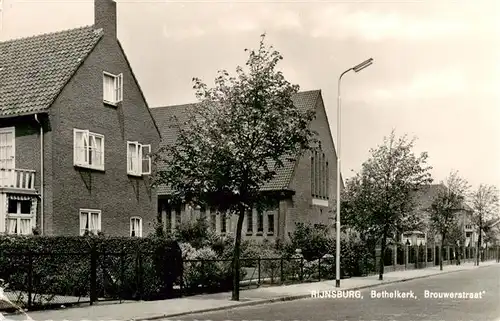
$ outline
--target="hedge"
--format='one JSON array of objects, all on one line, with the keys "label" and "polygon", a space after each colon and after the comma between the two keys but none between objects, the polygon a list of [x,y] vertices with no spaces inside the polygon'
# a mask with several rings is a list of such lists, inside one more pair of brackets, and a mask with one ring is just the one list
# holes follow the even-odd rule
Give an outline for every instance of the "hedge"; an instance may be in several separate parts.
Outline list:
[{"label": "hedge", "polygon": [[[175,241],[155,236],[143,238],[93,236],[45,236],[32,235],[28,236],[0,236],[0,276],[8,285],[6,291],[18,293],[17,301],[26,304],[27,293],[32,293],[34,297],[30,305],[40,305],[54,300],[55,296],[87,297],[100,298],[141,299],[153,299],[161,297],[171,296],[173,283],[182,274],[182,257],[179,245]],[[95,291],[91,291],[91,284],[95,284]],[[93,255],[95,266],[91,266]]]}]

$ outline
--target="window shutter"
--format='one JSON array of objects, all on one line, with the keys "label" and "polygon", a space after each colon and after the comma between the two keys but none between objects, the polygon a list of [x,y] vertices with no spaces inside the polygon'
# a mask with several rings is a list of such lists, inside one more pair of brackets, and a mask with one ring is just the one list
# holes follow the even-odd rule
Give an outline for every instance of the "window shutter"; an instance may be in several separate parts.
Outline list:
[{"label": "window shutter", "polygon": [[121,102],[123,99],[123,75],[121,74],[118,76],[119,80],[119,97],[118,102]]},{"label": "window shutter", "polygon": [[75,129],[74,132],[74,165],[83,165],[87,163],[88,157],[88,132],[87,132],[83,130],[79,130]]},{"label": "window shutter", "polygon": [[122,92],[123,76],[124,75],[120,74],[114,77],[114,94],[115,101],[113,102],[121,102],[122,100]]},{"label": "window shutter", "polygon": [[115,90],[115,86],[116,80],[115,82],[115,77],[112,76],[104,73],[103,78],[103,100],[109,102],[115,102],[114,95]]},{"label": "window shutter", "polygon": [[142,163],[141,165],[142,173],[143,175],[147,175],[151,174],[151,159],[150,155],[151,151],[151,145],[142,145],[141,148],[141,159]]},{"label": "window shutter", "polygon": [[88,164],[89,162],[89,151],[90,153],[89,144],[89,133],[88,131],[84,131],[82,135],[82,140],[81,138],[83,149],[83,164]]},{"label": "window shutter", "polygon": [[140,144],[137,142],[128,142],[128,159],[129,163],[128,168],[128,173],[137,175],[141,173],[141,171],[139,167],[140,165]]},{"label": "window shutter", "polygon": [[80,141],[81,143],[80,137],[81,133],[79,133],[75,128],[74,133],[74,142],[73,146],[74,150],[74,165],[76,165],[80,164],[80,158],[79,154],[81,146]]},{"label": "window shutter", "polygon": [[135,143],[128,142],[127,145],[127,159],[127,172],[131,173],[133,170],[133,154],[134,148],[133,150],[134,144]]},{"label": "window shutter", "polygon": [[104,136],[100,137],[98,137],[98,142],[97,147],[98,145],[98,151],[100,166],[103,167],[104,167],[104,155],[105,157],[104,148]]},{"label": "window shutter", "polygon": [[96,155],[97,147],[96,140],[94,135],[90,135],[89,138],[89,164],[92,165],[96,165]]}]

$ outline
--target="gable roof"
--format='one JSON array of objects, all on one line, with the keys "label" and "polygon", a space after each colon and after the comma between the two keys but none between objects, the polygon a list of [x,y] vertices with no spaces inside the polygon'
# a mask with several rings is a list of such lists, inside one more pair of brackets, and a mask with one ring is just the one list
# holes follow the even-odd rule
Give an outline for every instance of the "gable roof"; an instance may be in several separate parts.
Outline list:
[{"label": "gable roof", "polygon": [[117,40],[118,46],[122,53],[129,70],[136,85],[143,100],[145,104],[154,126],[157,131],[158,135],[161,135],[160,130],[156,121],[152,113],[144,93],[136,76],[133,70],[129,60],[121,43],[119,40]]},{"label": "gable roof", "polygon": [[434,200],[438,195],[440,189],[447,187],[442,184],[430,184],[419,187],[418,191],[413,192],[414,196],[416,197],[416,201],[418,210],[422,210],[424,211],[429,208],[430,208]]},{"label": "gable roof", "polygon": [[92,25],[78,28],[12,40],[0,42],[0,117],[7,117],[46,112],[58,95],[99,41],[103,35],[103,29],[95,29]]},{"label": "gable roof", "polygon": [[[172,117],[175,116],[182,125],[187,119],[187,111],[191,108],[199,107],[199,103],[176,105],[172,106],[158,107],[151,108],[152,113],[160,129],[160,133],[162,138],[162,146],[175,144],[177,137],[177,131],[171,127],[173,124]],[[261,191],[266,191],[287,190],[291,182],[296,164],[296,160],[291,162],[284,160],[283,165],[277,172],[274,178],[270,181],[266,183],[261,187]],[[318,99],[321,97],[321,90],[312,90],[300,92],[293,96],[292,99],[296,107],[301,110],[315,110]],[[168,195],[173,191],[167,186],[158,186],[158,195]],[[274,164],[271,160],[269,163],[271,168]],[[159,170],[163,169],[160,163]]]},{"label": "gable roof", "polygon": [[[432,184],[421,186],[418,191],[413,192],[416,198],[417,208],[418,211],[424,211],[432,206],[433,201],[437,197],[439,192],[442,188],[447,189],[446,185],[441,183],[439,184]],[[462,210],[468,212],[472,210],[466,202],[462,202]]]}]

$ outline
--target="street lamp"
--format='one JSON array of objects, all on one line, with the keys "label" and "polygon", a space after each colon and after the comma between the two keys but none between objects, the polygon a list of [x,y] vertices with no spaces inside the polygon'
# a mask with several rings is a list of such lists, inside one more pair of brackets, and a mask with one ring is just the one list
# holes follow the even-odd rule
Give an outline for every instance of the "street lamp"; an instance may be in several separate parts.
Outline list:
[{"label": "street lamp", "polygon": [[341,147],[341,93],[340,95],[341,81],[343,76],[350,71],[359,72],[373,63],[373,58],[371,58],[343,72],[340,76],[338,80],[338,92],[337,121],[337,186],[336,193],[337,191],[336,206],[337,210],[336,211],[336,287],[340,287],[340,187],[341,159],[340,155]]}]

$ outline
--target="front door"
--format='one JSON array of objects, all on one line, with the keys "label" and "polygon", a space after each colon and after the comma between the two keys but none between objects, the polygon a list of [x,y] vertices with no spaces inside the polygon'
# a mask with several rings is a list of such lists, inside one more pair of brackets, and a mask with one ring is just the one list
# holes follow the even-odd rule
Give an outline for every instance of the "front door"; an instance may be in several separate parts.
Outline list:
[{"label": "front door", "polygon": [[0,128],[0,186],[6,187],[15,186],[15,171],[14,173],[15,165],[15,127],[10,127],[8,128]]}]

